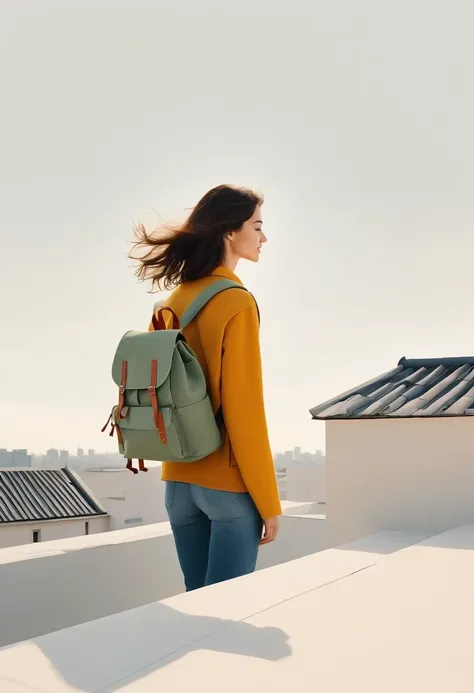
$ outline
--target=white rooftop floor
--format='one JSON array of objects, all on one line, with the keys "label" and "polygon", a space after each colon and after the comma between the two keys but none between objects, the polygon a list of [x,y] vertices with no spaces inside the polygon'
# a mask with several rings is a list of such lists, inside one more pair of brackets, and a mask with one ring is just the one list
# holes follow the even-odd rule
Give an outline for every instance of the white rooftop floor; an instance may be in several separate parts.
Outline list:
[{"label": "white rooftop floor", "polygon": [[57,693],[100,692],[144,693],[194,691],[236,693],[260,691],[318,690],[328,693],[453,693],[474,691],[474,668],[472,652],[474,613],[474,527],[462,527],[405,549],[402,548],[420,539],[389,533],[339,549],[322,552],[254,575],[85,624],[0,650],[0,689],[2,693]]}]

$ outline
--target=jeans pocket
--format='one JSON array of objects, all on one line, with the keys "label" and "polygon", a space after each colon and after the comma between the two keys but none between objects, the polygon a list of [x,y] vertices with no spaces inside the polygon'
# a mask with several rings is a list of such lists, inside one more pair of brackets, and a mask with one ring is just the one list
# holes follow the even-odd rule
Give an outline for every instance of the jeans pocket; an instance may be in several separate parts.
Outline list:
[{"label": "jeans pocket", "polygon": [[165,488],[165,506],[168,510],[172,507],[174,499],[175,494],[176,482],[168,481],[167,480]]},{"label": "jeans pocket", "polygon": [[206,488],[202,488],[202,493],[205,500],[209,505],[215,508],[225,508],[238,503],[248,494],[243,493],[231,492],[217,490]]}]

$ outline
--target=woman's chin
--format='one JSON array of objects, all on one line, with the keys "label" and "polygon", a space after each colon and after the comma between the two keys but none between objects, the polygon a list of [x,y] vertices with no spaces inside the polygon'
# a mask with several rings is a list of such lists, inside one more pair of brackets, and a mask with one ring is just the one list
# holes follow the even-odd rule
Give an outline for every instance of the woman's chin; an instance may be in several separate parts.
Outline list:
[{"label": "woman's chin", "polygon": [[258,263],[260,259],[260,251],[257,250],[255,253],[250,253],[243,255],[241,255],[241,259],[244,260],[256,263]]}]

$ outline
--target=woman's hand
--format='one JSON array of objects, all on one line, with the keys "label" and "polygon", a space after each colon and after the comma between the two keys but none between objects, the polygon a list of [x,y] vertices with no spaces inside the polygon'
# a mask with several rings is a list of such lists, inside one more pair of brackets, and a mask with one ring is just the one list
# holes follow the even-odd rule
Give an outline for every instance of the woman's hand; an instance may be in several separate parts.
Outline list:
[{"label": "woman's hand", "polygon": [[263,531],[262,538],[259,543],[259,545],[263,545],[274,541],[277,537],[279,529],[279,517],[278,516],[270,518],[263,520]]}]

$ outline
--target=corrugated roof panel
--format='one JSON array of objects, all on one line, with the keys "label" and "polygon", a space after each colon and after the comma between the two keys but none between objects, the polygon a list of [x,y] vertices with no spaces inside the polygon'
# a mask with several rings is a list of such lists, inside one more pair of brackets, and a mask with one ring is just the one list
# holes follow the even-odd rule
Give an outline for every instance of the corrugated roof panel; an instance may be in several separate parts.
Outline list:
[{"label": "corrugated roof panel", "polygon": [[77,489],[78,492],[73,497],[70,492],[70,488],[72,484],[72,480],[66,477],[62,477],[58,479],[58,484],[59,485],[63,500],[70,505],[72,511],[78,514],[88,512],[89,506],[81,494],[80,489]]},{"label": "corrugated roof panel", "polygon": [[62,519],[95,515],[102,515],[107,514],[82,486],[78,477],[67,469],[49,470],[0,469],[0,523]]},{"label": "corrugated roof panel", "polygon": [[34,489],[33,479],[29,479],[29,477],[25,475],[25,472],[18,470],[18,474],[13,474],[9,473],[8,477],[12,479],[12,484],[15,479],[18,486],[18,491],[17,498],[20,498],[25,504],[27,508],[27,517],[31,516],[35,514],[39,517],[46,519],[48,516],[48,512],[43,502],[37,496]]},{"label": "corrugated roof panel", "polygon": [[472,416],[474,412],[474,357],[438,359],[410,359],[402,358],[399,362],[398,367],[312,409],[311,413],[315,419],[344,419],[421,417],[460,416]]}]

